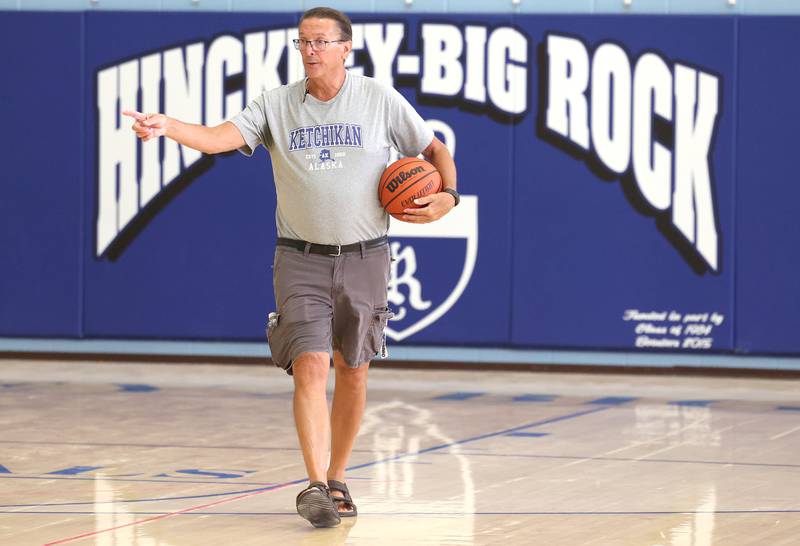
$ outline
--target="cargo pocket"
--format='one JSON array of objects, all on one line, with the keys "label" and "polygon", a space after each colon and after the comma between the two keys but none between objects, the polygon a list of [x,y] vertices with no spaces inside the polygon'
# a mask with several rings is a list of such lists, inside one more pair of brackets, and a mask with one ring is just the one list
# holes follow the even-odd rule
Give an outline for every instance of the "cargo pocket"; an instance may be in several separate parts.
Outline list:
[{"label": "cargo pocket", "polygon": [[266,329],[266,334],[270,350],[273,363],[280,368],[286,369],[289,364],[284,361],[283,352],[284,352],[280,342],[280,332],[278,328],[280,320],[280,315],[276,312],[271,312],[268,317],[268,321]]},{"label": "cargo pocket", "polygon": [[388,352],[386,344],[385,328],[389,319],[395,315],[387,307],[374,308],[372,320],[369,326],[361,356],[359,363],[365,362],[377,356],[384,358],[388,357]]}]

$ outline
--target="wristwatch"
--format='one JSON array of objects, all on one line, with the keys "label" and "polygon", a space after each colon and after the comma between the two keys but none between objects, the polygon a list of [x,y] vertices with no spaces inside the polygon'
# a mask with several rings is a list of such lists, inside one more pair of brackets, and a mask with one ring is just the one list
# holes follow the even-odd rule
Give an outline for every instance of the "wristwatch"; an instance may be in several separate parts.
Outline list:
[{"label": "wristwatch", "polygon": [[460,201],[460,196],[458,192],[455,189],[451,188],[445,188],[441,191],[447,193],[453,196],[453,197],[455,201],[454,207],[458,205]]}]

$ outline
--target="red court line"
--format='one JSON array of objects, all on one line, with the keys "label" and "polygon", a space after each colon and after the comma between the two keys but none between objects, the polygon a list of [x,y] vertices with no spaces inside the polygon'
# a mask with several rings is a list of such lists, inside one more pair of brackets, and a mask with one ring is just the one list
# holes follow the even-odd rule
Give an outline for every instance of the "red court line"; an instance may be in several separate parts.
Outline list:
[{"label": "red court line", "polygon": [[198,510],[227,503],[244,498],[282,489],[305,481],[305,479],[299,481],[287,482],[265,490],[248,493],[225,499],[164,514],[132,522],[117,526],[86,533],[62,539],[44,544],[43,546],[52,546],[75,541],[92,536],[107,532],[116,530],[130,526],[139,525]]},{"label": "red court line", "polygon": [[[566,420],[606,410],[609,407],[601,407],[528,423],[515,427],[468,438],[419,450],[415,452],[408,452],[398,455],[350,467],[345,470],[350,471],[389,462],[410,456],[425,454],[441,450],[445,448],[460,445],[498,436],[511,432]],[[43,546],[53,546],[77,540],[102,533],[134,525],[138,525],[197,510],[268,492],[303,483],[308,479],[304,478],[299,480],[284,483],[268,489],[240,495],[234,497],[149,518],[110,528],[79,535],[44,544]]]}]

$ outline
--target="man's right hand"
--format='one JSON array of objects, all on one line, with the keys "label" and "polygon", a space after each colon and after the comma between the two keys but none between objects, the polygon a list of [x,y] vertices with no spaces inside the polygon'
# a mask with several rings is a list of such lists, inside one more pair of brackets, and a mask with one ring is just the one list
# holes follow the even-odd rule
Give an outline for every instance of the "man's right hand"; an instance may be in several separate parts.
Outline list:
[{"label": "man's right hand", "polygon": [[136,120],[132,127],[137,136],[144,142],[165,135],[167,129],[168,117],[160,113],[152,114],[144,114],[139,112],[126,110],[121,113]]},{"label": "man's right hand", "polygon": [[238,128],[230,120],[213,127],[185,123],[160,113],[148,114],[125,110],[122,114],[135,119],[132,128],[138,138],[145,142],[158,137],[165,136],[183,145],[207,154],[212,154],[231,151],[245,146],[245,142]]}]

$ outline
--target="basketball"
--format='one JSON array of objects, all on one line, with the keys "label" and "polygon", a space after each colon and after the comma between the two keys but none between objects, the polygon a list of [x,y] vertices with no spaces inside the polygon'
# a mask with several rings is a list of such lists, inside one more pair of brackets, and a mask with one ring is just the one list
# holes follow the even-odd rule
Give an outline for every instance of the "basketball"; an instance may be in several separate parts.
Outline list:
[{"label": "basketball", "polygon": [[440,173],[432,164],[425,160],[414,157],[407,157],[395,161],[385,169],[380,179],[379,188],[379,199],[384,209],[395,218],[401,219],[404,210],[410,208],[421,208],[413,202],[417,198],[440,192],[442,183]]}]

